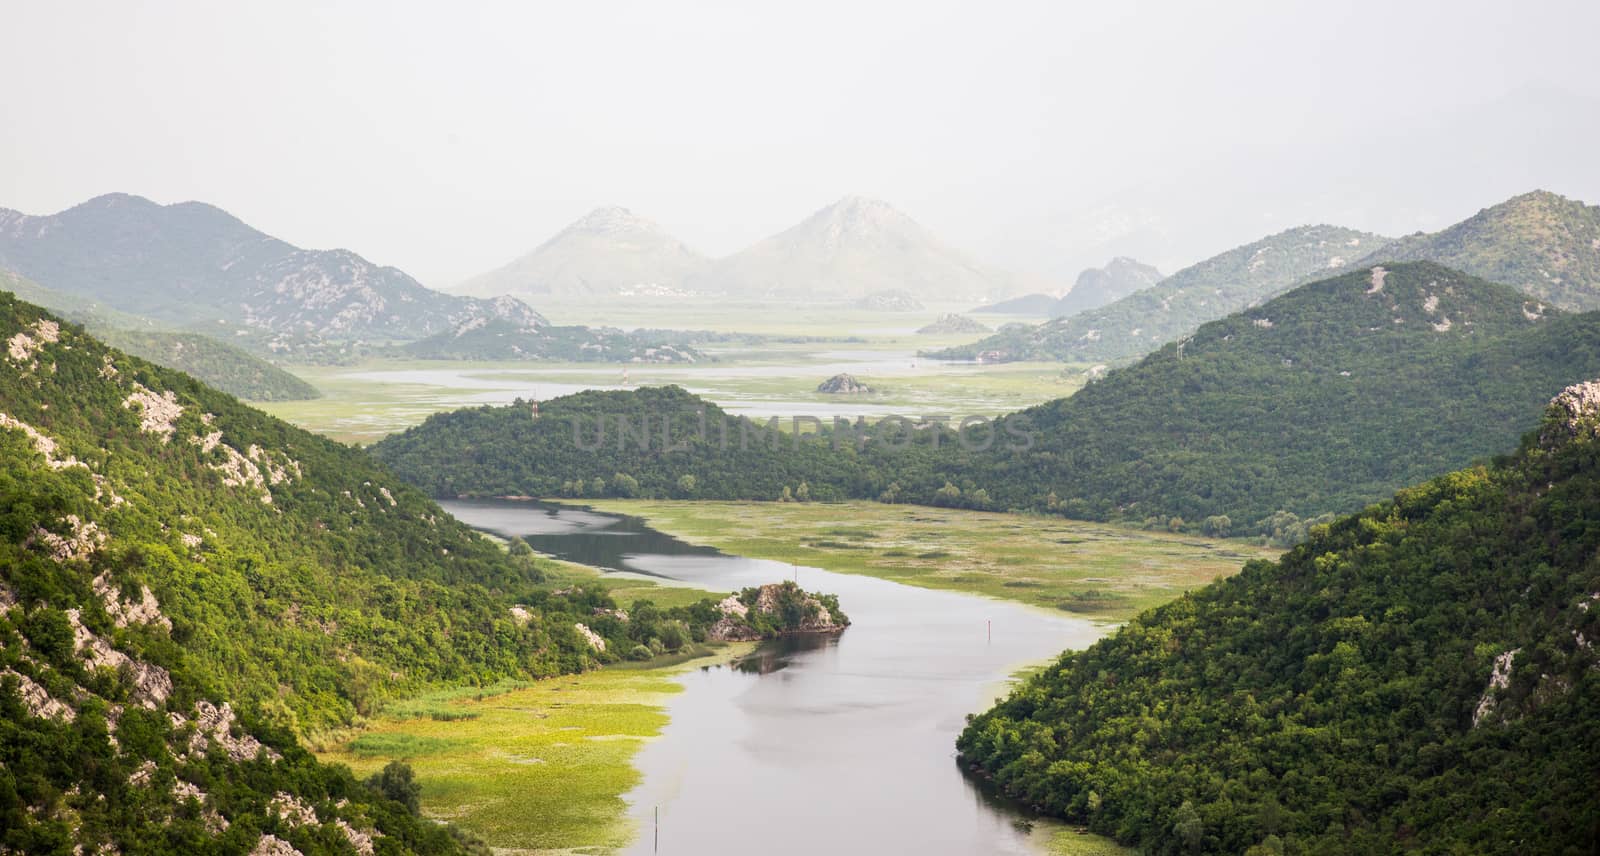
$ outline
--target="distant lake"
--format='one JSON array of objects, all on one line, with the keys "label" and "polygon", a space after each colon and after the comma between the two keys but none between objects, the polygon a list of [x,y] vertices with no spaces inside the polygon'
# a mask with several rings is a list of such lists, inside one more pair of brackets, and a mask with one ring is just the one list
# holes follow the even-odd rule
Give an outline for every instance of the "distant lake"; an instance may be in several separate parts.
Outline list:
[{"label": "distant lake", "polygon": [[985,709],[1013,670],[1092,643],[1107,631],[1088,622],[1006,602],[725,554],[686,544],[632,518],[555,505],[492,500],[443,502],[445,509],[470,525],[502,535],[523,537],[537,550],[570,561],[725,591],[793,578],[807,589],[837,594],[853,624],[838,638],[792,640],[767,646],[743,668],[708,667],[681,675],[685,691],[668,703],[671,722],[635,759],[644,781],[626,797],[641,834],[628,853],[696,854],[738,852],[815,855],[832,853],[1019,854],[1039,852],[1011,807],[987,795],[958,770],[953,745],[967,714]]}]

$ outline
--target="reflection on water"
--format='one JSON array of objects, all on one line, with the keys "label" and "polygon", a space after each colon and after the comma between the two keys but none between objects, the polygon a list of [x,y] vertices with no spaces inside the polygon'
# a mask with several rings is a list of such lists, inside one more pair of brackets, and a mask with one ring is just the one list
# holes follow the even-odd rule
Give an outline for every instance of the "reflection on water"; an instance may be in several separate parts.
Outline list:
[{"label": "reflection on water", "polygon": [[559,559],[612,571],[628,570],[659,575],[630,564],[630,558],[646,555],[725,558],[713,548],[692,545],[648,527],[638,518],[597,513],[588,510],[538,502],[495,500],[447,500],[440,503],[452,515],[474,527],[506,537],[520,537],[536,550]]},{"label": "reflection on water", "polygon": [[795,637],[768,644],[735,664],[687,671],[677,677],[686,689],[668,702],[669,725],[635,757],[643,780],[626,798],[641,834],[628,853],[703,854],[754,852],[814,856],[819,853],[1016,854],[1035,852],[1029,827],[1014,810],[958,771],[952,745],[968,714],[984,708],[1014,669],[1097,639],[1104,631],[1082,620],[968,595],[915,588],[871,578],[726,555],[657,533],[636,519],[534,503],[480,501],[445,503],[448,510],[471,525],[505,535],[523,536],[540,552],[606,569],[644,573],[722,591],[797,577],[802,587],[837,594],[853,625],[839,637]]},{"label": "reflection on water", "polygon": [[789,666],[797,654],[817,651],[837,644],[840,637],[830,634],[809,634],[782,638],[762,644],[756,651],[732,661],[731,667],[740,672],[748,674],[766,675]]}]

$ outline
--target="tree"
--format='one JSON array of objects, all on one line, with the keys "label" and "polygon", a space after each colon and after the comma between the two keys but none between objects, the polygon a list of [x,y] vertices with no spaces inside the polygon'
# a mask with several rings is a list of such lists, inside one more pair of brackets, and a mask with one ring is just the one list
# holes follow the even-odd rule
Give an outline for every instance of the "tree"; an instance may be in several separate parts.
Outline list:
[{"label": "tree", "polygon": [[1226,515],[1215,515],[1204,518],[1203,527],[1205,533],[1214,537],[1227,537],[1232,527],[1232,520]]},{"label": "tree", "polygon": [[935,492],[935,504],[951,506],[958,504],[961,496],[960,489],[947,480],[943,486]]},{"label": "tree", "polygon": [[695,494],[697,486],[695,476],[691,474],[684,474],[679,477],[676,482],[676,488],[678,493],[684,497],[691,497]]},{"label": "tree", "polygon": [[638,496],[639,485],[638,481],[630,475],[621,472],[614,474],[612,481],[613,492],[619,497],[626,498],[632,498]]},{"label": "tree", "polygon": [[1204,836],[1204,828],[1203,823],[1191,800],[1185,800],[1180,806],[1175,815],[1173,831],[1176,836],[1190,852],[1198,852]]},{"label": "tree", "polygon": [[411,767],[404,762],[396,760],[388,763],[383,769],[368,780],[368,784],[386,798],[402,804],[412,815],[419,814],[421,785],[416,782]]},{"label": "tree", "polygon": [[802,481],[796,489],[794,495],[795,500],[799,502],[806,502],[810,501],[810,489],[807,482]]}]

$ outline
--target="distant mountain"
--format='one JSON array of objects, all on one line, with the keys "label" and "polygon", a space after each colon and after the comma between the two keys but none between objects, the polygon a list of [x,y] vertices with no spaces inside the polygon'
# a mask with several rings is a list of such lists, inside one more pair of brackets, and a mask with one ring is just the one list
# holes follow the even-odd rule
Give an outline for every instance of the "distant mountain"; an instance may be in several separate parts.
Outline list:
[{"label": "distant mountain", "polygon": [[1034,673],[991,710],[971,719],[957,742],[961,763],[1016,800],[1152,854],[1593,853],[1600,816],[1593,774],[1600,766],[1600,579],[1594,558],[1600,551],[1600,383],[1584,383],[1563,390],[1544,410],[1523,418],[1529,435],[1500,447],[1506,457],[1405,488],[1388,500],[1322,527],[1276,562],[1250,561],[1241,572],[1136,617],[1110,637]]},{"label": "distant mountain", "polygon": [[1031,294],[976,308],[974,312],[1001,314],[1032,315],[1054,318],[1065,317],[1090,309],[1096,308],[1161,282],[1162,276],[1156,268],[1125,257],[1116,257],[1103,267],[1085,269],[1078,276],[1072,289],[1059,299],[1046,294]]},{"label": "distant mountain", "polygon": [[1061,299],[1053,295],[1041,293],[1033,293],[977,307],[969,311],[976,313],[1016,315],[1043,317],[1052,317],[1055,309]]},{"label": "distant mountain", "polygon": [[851,196],[826,207],[795,226],[717,262],[688,280],[689,287],[697,291],[751,297],[818,297],[859,298],[876,291],[901,288],[921,301],[982,301],[1017,290],[1016,277],[982,267],[951,248],[914,221],[883,201]]},{"label": "distant mountain", "polygon": [[980,334],[990,332],[990,328],[975,320],[963,315],[955,314],[946,314],[941,316],[933,322],[917,330],[918,335]]},{"label": "distant mountain", "polygon": [[579,362],[696,362],[704,357],[700,352],[681,343],[698,334],[672,331],[623,331],[615,328],[543,325],[520,325],[503,320],[465,322],[456,329],[398,347],[397,351],[407,357],[423,359],[512,360],[557,360]]},{"label": "distant mountain", "polygon": [[903,289],[888,289],[872,292],[856,300],[853,304],[855,308],[871,311],[890,312],[913,312],[925,310],[925,306],[909,292]]},{"label": "distant mountain", "polygon": [[1387,260],[1429,260],[1520,289],[1549,305],[1573,311],[1600,309],[1600,208],[1544,191],[1532,191],[1486,209],[1468,219],[1439,232],[1405,237],[1367,256],[1358,264],[1368,265]]},{"label": "distant mountain", "polygon": [[519,297],[616,295],[644,290],[667,294],[680,289],[688,277],[708,266],[709,260],[666,232],[656,223],[618,206],[594,210],[528,253],[502,267],[463,282],[455,291],[478,296],[512,295]]},{"label": "distant mountain", "polygon": [[1117,257],[1101,268],[1089,268],[1079,274],[1072,289],[1060,299],[1052,311],[1052,317],[1068,317],[1079,312],[1097,308],[1154,285],[1162,280],[1162,276],[1156,268],[1125,257]]},{"label": "distant mountain", "polygon": [[0,290],[51,310],[84,325],[114,347],[157,364],[182,371],[235,397],[256,401],[302,400],[319,398],[321,394],[314,386],[244,349],[199,333],[163,329],[146,319],[109,309],[94,301],[54,292],[9,271],[0,270]]},{"label": "distant mountain", "polygon": [[538,313],[515,299],[491,302],[433,292],[396,268],[378,266],[347,250],[304,250],[259,232],[220,209],[196,201],[163,206],[137,196],[110,193],[51,216],[31,216],[0,208],[0,263],[49,288],[174,325],[233,335],[242,330],[263,346],[305,340],[411,340],[425,337],[476,319],[503,319],[522,324],[546,323]]},{"label": "distant mountain", "polygon": [[932,353],[935,358],[969,359],[983,353],[999,359],[1049,359],[1090,362],[1124,362],[1191,333],[1200,325],[1264,301],[1320,274],[1344,268],[1350,261],[1389,243],[1389,238],[1329,225],[1297,227],[1234,249],[1179,271],[1155,285],[1103,306],[1049,322],[1029,330],[1001,333],[970,345]]}]

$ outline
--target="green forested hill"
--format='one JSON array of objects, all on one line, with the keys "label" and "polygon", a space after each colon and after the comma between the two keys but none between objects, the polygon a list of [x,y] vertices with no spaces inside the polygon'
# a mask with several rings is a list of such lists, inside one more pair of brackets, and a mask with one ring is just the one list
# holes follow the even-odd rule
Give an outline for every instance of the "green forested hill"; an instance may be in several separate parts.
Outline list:
[{"label": "green forested hill", "polygon": [[84,325],[106,342],[126,352],[191,375],[216,388],[240,398],[258,401],[300,400],[320,397],[319,391],[306,382],[243,349],[198,333],[179,332],[162,329],[147,319],[114,310],[94,300],[50,290],[12,272],[0,268],[0,289]]},{"label": "green forested hill", "polygon": [[1201,524],[1207,517],[1226,516],[1232,531],[1271,531],[1293,523],[1288,517],[1352,511],[1398,488],[1456,468],[1507,447],[1534,424],[1540,403],[1570,383],[1600,374],[1600,314],[1529,313],[1521,293],[1428,263],[1413,263],[1362,270],[1299,288],[1264,304],[1204,327],[1182,344],[1170,344],[1133,367],[1114,371],[1074,395],[1022,412],[1041,440],[1026,453],[973,458],[962,473],[1007,505],[1028,505],[1052,491],[1068,515]]},{"label": "green forested hill", "polygon": [[1483,210],[1464,221],[1439,232],[1407,236],[1362,259],[1362,267],[1385,261],[1428,260],[1519,289],[1542,302],[1565,310],[1584,311],[1600,309],[1600,208],[1544,191],[1532,191]]},{"label": "green forested hill", "polygon": [[1600,659],[1594,647],[1600,625],[1600,384],[1585,384],[1561,393],[1538,433],[1504,462],[1447,475],[1322,528],[1276,563],[1252,562],[1241,573],[1140,616],[1118,633],[1082,652],[1070,653],[970,723],[957,744],[965,761],[991,776],[1007,793],[1153,853],[1592,853],[1600,843]]},{"label": "green forested hill", "polygon": [[408,770],[390,769],[369,786],[315,761],[296,741],[306,733],[348,725],[421,688],[535,678],[672,652],[716,634],[746,639],[848,623],[835,600],[787,586],[742,594],[753,607],[740,617],[710,600],[664,610],[640,600],[623,613],[601,587],[543,584],[545,563],[518,541],[503,549],[466,528],[360,451],[294,428],[178,373],[114,350],[43,310],[0,292],[0,706],[0,852],[241,853],[455,852],[466,848],[449,830],[418,818]]},{"label": "green forested hill", "polygon": [[[1185,529],[1268,534],[1287,543],[1303,535],[1305,518],[1354,510],[1403,486],[1463,466],[1506,447],[1533,425],[1540,404],[1568,384],[1600,373],[1600,314],[1526,313],[1524,294],[1424,262],[1358,272],[1301,287],[1266,304],[1205,326],[1183,345],[1169,345],[1132,367],[1112,372],[1074,395],[1005,418],[987,451],[966,451],[947,432],[935,450],[932,430],[918,431],[918,442],[903,447],[886,439],[867,443],[755,442],[720,450],[717,435],[677,453],[641,452],[615,430],[592,452],[578,447],[571,419],[582,420],[584,446],[594,446],[598,415],[625,416],[636,431],[642,417],[706,407],[712,427],[724,422],[722,411],[679,390],[591,393],[546,402],[536,424],[525,407],[482,408],[439,415],[372,448],[401,475],[433,493],[558,495],[569,490],[618,492],[615,473],[629,476],[623,488],[643,496],[773,500],[805,483],[810,496],[876,498],[982,508],[1016,508]],[[983,445],[987,429],[972,430],[973,446]]]},{"label": "green forested hill", "polygon": [[969,359],[985,353],[1003,360],[1047,359],[1088,362],[1126,362],[1191,332],[1204,323],[1227,316],[1340,267],[1387,243],[1389,238],[1335,226],[1320,225],[1295,228],[1228,251],[1184,269],[1150,286],[1111,303],[1032,327],[1004,331],[972,344],[929,354],[934,358]]},{"label": "green forested hill", "polygon": [[537,581],[538,569],[510,559],[354,450],[292,428],[179,374],[115,351],[33,306],[0,296],[0,688],[0,849],[40,854],[106,846],[122,853],[245,851],[277,839],[308,853],[347,851],[381,832],[379,851],[453,851],[461,847],[448,832],[379,797],[344,771],[323,767],[298,746],[294,732],[344,723],[392,695],[441,681],[482,681],[580,668],[593,654],[569,623],[542,616],[519,624],[506,605]]}]

